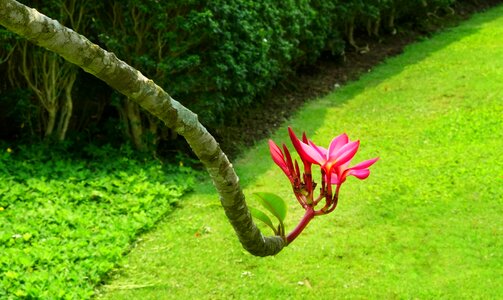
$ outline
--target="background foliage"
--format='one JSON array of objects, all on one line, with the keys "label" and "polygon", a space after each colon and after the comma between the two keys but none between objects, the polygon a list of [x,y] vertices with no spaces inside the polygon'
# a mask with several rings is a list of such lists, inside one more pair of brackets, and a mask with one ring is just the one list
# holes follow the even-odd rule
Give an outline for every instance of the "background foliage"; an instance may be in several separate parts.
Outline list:
[{"label": "background foliage", "polygon": [[[236,113],[247,109],[252,103],[262,101],[260,97],[298,68],[312,63],[323,53],[342,56],[345,50],[370,51],[363,45],[358,45],[356,35],[378,36],[382,34],[395,33],[399,29],[448,12],[454,0],[356,0],[352,1],[290,0],[277,2],[241,0],[191,1],[156,1],[152,0],[98,1],[52,0],[48,1],[24,0],[25,4],[31,6],[69,26],[110,50],[153,79],[173,96],[198,114],[203,123],[212,128],[234,122]],[[142,112],[140,108],[60,59],[14,37],[4,30],[0,32],[0,120],[3,126],[0,138],[35,137],[64,140],[68,137],[84,137],[101,138],[120,143],[130,139],[139,150],[156,147],[160,140],[172,140],[175,135]]]}]

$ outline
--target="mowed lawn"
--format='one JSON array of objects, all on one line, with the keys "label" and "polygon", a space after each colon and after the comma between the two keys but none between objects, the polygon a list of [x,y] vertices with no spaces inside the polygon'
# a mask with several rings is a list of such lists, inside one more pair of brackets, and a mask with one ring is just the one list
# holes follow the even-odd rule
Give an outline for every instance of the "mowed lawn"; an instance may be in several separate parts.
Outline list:
[{"label": "mowed lawn", "polygon": [[[334,136],[345,131],[351,139],[361,139],[361,146],[355,162],[377,156],[381,159],[372,167],[370,176],[365,182],[350,178],[342,187],[339,206],[333,214],[316,218],[296,241],[274,257],[258,258],[246,253],[242,248],[219,206],[218,197],[208,180],[201,180],[195,192],[185,198],[182,208],[170,215],[152,231],[144,235],[125,263],[99,291],[103,299],[414,299],[503,299],[503,5],[433,37],[408,47],[402,55],[388,60],[358,80],[306,105],[272,137],[277,142],[289,142],[286,127],[290,124],[297,132],[306,131],[309,137],[320,145],[327,145]],[[302,216],[285,177],[269,157],[267,142],[263,141],[234,162],[247,195],[257,191],[272,191],[290,201],[286,226],[290,231]],[[249,196],[249,203],[258,207],[256,200]]]}]

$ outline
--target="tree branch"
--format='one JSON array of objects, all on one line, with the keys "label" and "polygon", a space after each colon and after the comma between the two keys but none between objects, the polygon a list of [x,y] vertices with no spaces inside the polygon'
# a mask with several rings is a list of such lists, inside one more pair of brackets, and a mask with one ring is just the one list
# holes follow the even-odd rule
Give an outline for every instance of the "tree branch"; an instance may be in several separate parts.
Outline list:
[{"label": "tree branch", "polygon": [[231,164],[215,140],[199,122],[195,114],[173,99],[157,85],[138,71],[117,58],[113,53],[107,52],[81,35],[40,13],[36,10],[25,6],[14,0],[0,0],[0,25],[40,46],[58,54],[68,61],[75,64],[91,74],[102,80],[118,91],[137,103],[161,120],[185,138],[197,156],[205,166],[212,179],[220,197],[221,203],[230,222],[233,226],[243,247],[254,255],[259,256],[275,255],[285,246],[285,242],[279,236],[264,237],[253,221],[246,204],[244,195],[239,184],[239,180]]}]

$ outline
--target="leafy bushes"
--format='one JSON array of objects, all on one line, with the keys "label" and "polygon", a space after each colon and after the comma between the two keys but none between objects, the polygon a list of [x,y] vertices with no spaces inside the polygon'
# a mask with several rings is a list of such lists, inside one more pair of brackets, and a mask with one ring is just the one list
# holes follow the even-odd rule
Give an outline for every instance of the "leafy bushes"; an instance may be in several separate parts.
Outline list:
[{"label": "leafy bushes", "polygon": [[153,226],[158,219],[171,210],[182,194],[190,190],[193,183],[193,172],[186,168],[133,158],[130,149],[115,150],[110,147],[99,148],[90,147],[83,152],[89,160],[85,160],[62,153],[56,154],[33,147],[20,147],[13,150],[2,145],[0,156],[0,252],[0,298],[9,299],[14,297],[41,298],[87,299],[93,294],[93,288],[110,269],[119,262],[133,240],[138,233]]},{"label": "leafy bushes", "polygon": [[[227,0],[203,1],[199,0],[183,1],[130,0],[122,1],[41,1],[31,0],[26,2],[87,36],[95,42],[112,51],[154,80],[173,96],[198,114],[203,122],[211,127],[233,120],[235,113],[245,110],[265,93],[299,66],[312,63],[325,51],[338,55],[347,48],[346,44],[358,50],[365,48],[357,42],[355,36],[359,34],[379,35],[383,32],[396,32],[396,27],[403,23],[420,22],[453,4],[455,0],[351,0],[297,0],[275,1]],[[84,115],[72,118],[73,112],[83,111],[82,106],[87,104],[75,100],[88,98],[88,87],[82,86],[76,71],[55,57],[46,58],[38,50],[14,39],[8,34],[0,32],[0,39],[6,42],[0,48],[0,60],[9,56],[7,71],[1,77],[13,79],[17,88],[33,89],[33,100],[42,109],[29,115],[37,115],[39,129],[31,131],[48,136],[55,135],[61,140],[66,137],[66,129],[85,131],[79,124],[99,123],[99,119],[112,117],[121,121],[118,127],[140,149],[146,149],[145,145],[170,136],[156,120],[150,118],[136,105],[109,92],[99,92],[100,104]],[[57,74],[65,72],[70,76],[56,76],[62,82],[50,87],[51,93],[40,93],[40,86],[33,84],[45,81],[34,75],[38,69],[44,69],[40,57],[54,61],[55,68],[48,71]],[[102,113],[105,104],[116,109],[118,113]],[[0,86],[2,92],[14,87]],[[95,119],[90,122],[75,118]],[[24,64],[32,67],[21,68]],[[16,50],[10,55],[13,46]]]},{"label": "leafy bushes", "polygon": [[315,13],[306,1],[283,1],[279,3],[252,1],[212,1],[208,3],[200,1],[171,1],[167,2],[130,0],[122,2],[109,3],[100,15],[98,32],[100,41],[159,83],[176,98],[200,114],[203,122],[213,124],[224,118],[224,114],[245,108],[257,95],[261,94],[275,84],[291,64],[306,56],[300,45],[302,37],[306,35]]}]

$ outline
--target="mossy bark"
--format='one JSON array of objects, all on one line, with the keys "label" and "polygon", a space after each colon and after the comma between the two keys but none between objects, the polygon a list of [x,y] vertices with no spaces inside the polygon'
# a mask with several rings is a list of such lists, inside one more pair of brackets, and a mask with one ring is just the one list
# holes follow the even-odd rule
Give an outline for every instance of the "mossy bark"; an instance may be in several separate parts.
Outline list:
[{"label": "mossy bark", "polygon": [[246,204],[244,195],[240,187],[238,178],[231,164],[215,140],[201,124],[195,114],[173,99],[161,88],[138,71],[119,59],[113,54],[102,49],[83,36],[66,27],[31,8],[12,0],[0,0],[0,24],[9,30],[26,38],[35,44],[45,48],[60,55],[68,61],[73,63],[102,80],[157,117],[187,140],[194,152],[206,167],[220,196],[221,203],[230,222],[233,226],[244,248],[254,255],[261,256],[276,255],[285,245],[283,239],[277,236],[264,237],[254,223]]}]

